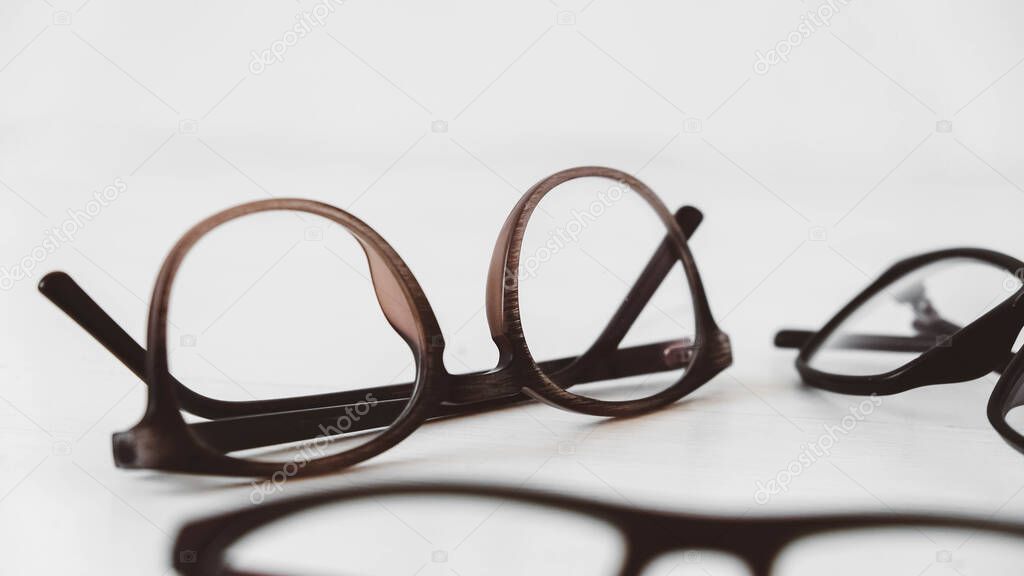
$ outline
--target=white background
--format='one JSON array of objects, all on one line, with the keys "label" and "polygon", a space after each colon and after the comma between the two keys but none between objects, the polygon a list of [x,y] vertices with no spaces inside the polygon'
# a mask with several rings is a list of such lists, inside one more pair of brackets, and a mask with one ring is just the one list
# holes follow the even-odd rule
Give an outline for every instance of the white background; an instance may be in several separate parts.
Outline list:
[{"label": "white background", "polygon": [[308,196],[348,209],[374,226],[401,254],[424,287],[461,369],[487,369],[495,359],[482,309],[490,247],[507,213],[529,185],[557,170],[581,164],[609,165],[636,173],[672,206],[698,205],[707,218],[691,244],[717,317],[734,342],[736,365],[683,403],[644,418],[611,423],[537,406],[426,426],[397,448],[352,471],[287,485],[286,493],[385,480],[489,480],[689,510],[766,514],[792,511],[922,509],[1011,518],[1024,512],[1024,461],[989,427],[983,411],[995,378],[893,396],[767,506],[754,503],[755,483],[772,478],[862,400],[800,388],[791,353],[770,347],[779,326],[816,326],[899,256],[942,247],[974,244],[1021,255],[1024,47],[1019,28],[1024,9],[1018,2],[890,2],[854,0],[764,75],[754,72],[755,53],[780,43],[818,3],[795,1],[713,3],[623,0],[423,3],[349,0],[258,75],[250,72],[251,52],[269,49],[314,2],[243,3],[11,0],[0,8],[0,266],[13,268],[94,194],[120,177],[128,190],[0,299],[0,541],[6,551],[4,573],[100,571],[158,574],[168,571],[171,539],[184,520],[249,503],[247,481],[115,470],[109,436],[136,423],[145,401],[145,387],[35,290],[35,279],[51,269],[69,270],[137,339],[142,337],[149,293],[163,255],[188,226],[221,208],[270,196]]}]

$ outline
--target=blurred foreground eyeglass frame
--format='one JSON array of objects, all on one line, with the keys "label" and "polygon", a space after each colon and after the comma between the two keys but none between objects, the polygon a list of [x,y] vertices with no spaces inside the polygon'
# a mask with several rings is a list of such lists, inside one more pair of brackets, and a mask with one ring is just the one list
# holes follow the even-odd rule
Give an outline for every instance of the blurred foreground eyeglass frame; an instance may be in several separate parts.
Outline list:
[{"label": "blurred foreground eyeglass frame", "polygon": [[[556,173],[533,186],[512,210],[501,231],[494,250],[486,288],[488,322],[499,353],[499,366],[487,372],[454,375],[443,366],[444,339],[429,303],[411,271],[389,244],[370,227],[344,210],[306,199],[272,199],[244,204],[219,213],[197,224],[178,241],[164,262],[153,292],[148,324],[148,349],[143,349],[64,272],[49,273],[40,284],[40,291],[85,329],[150,387],[145,417],[132,430],[114,435],[114,459],[118,467],[236,476],[269,476],[281,470],[282,463],[247,460],[227,455],[231,452],[321,438],[321,426],[330,426],[373,393],[378,400],[372,411],[344,432],[386,428],[378,436],[352,449],[307,461],[292,476],[332,472],[364,461],[396,445],[426,420],[483,411],[533,399],[568,410],[604,417],[630,417],[659,409],[691,393],[732,363],[730,341],[713,320],[697,268],[685,241],[703,219],[697,208],[683,207],[674,216],[645,184],[627,173],[603,167],[579,167]],[[351,232],[366,253],[376,294],[386,318],[411,348],[417,365],[415,383],[281,399],[234,402],[213,399],[194,392],[170,375],[167,352],[167,320],[169,299],[175,276],[186,255],[205,234],[229,221],[258,212],[290,210],[311,213],[333,221]],[[536,363],[530,352],[520,320],[518,278],[520,251],[527,224],[540,199],[560,184],[583,177],[603,177],[628,186],[652,207],[666,227],[667,235],[596,342],[580,356]],[[694,309],[695,334],[690,338],[619,349],[620,343],[676,262],[682,263]],[[647,398],[625,401],[602,401],[574,394],[567,389],[577,384],[685,368],[682,377],[668,388]],[[185,423],[181,411],[205,418],[205,422]]]},{"label": "blurred foreground eyeglass frame", "polygon": [[895,370],[877,375],[853,375],[835,374],[815,369],[810,364],[811,358],[840,325],[869,300],[902,278],[925,266],[946,260],[968,259],[990,264],[1019,278],[1024,268],[1024,262],[1002,253],[978,248],[957,248],[926,253],[897,262],[842,309],[820,331],[782,330],[775,336],[775,346],[783,348],[800,348],[795,365],[804,382],[810,386],[850,395],[890,395],[925,386],[970,381],[994,371],[1001,374],[988,403],[987,415],[991,424],[1010,445],[1024,453],[1024,437],[1007,423],[1006,416],[1012,409],[1024,405],[1024,350],[1014,355],[1012,349],[1024,326],[1024,285],[967,326],[960,327],[937,316],[933,319],[938,329],[929,331],[929,326],[916,326],[918,334],[913,336],[858,334],[844,336],[841,347],[852,349],[885,352],[920,352],[919,356]]},{"label": "blurred foreground eyeglass frame", "polygon": [[494,498],[509,502],[543,506],[589,517],[606,523],[619,531],[624,541],[625,555],[622,566],[608,572],[626,576],[638,575],[659,556],[683,550],[698,550],[730,554],[744,561],[754,576],[768,576],[782,550],[800,539],[832,532],[895,528],[963,529],[1024,538],[1024,524],[928,515],[875,514],[787,517],[713,517],[651,511],[536,491],[478,486],[437,484],[410,486],[393,485],[341,490],[281,500],[189,523],[180,530],[174,546],[173,564],[185,576],[208,576],[239,573],[226,564],[226,552],[243,537],[268,524],[317,507],[361,499],[375,499],[388,496],[459,496]]}]

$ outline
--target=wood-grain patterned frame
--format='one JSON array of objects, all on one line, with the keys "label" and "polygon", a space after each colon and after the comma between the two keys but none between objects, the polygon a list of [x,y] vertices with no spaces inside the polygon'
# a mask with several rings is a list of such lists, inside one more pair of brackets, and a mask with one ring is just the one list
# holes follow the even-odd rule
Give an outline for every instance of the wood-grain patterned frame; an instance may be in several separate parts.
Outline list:
[{"label": "wood-grain patterned frame", "polygon": [[[487,317],[499,354],[499,366],[485,372],[455,375],[448,372],[443,363],[444,340],[434,314],[417,280],[392,247],[368,225],[345,211],[323,203],[300,199],[271,199],[244,204],[213,215],[190,229],[174,246],[164,263],[153,291],[148,327],[148,348],[143,349],[64,272],[51,273],[40,283],[40,290],[149,385],[148,405],[143,419],[129,431],[114,435],[114,461],[121,467],[222,475],[269,476],[280,470],[282,464],[234,457],[229,452],[314,439],[372,392],[376,400],[373,410],[345,432],[382,429],[374,438],[343,452],[309,460],[294,475],[325,473],[351,466],[393,447],[428,419],[478,412],[533,399],[569,410],[604,417],[636,416],[665,406],[694,391],[732,363],[729,341],[712,317],[700,276],[686,241],[703,219],[698,209],[686,206],[673,215],[646,185],[629,174],[611,168],[581,167],[558,172],[534,185],[513,209],[501,231],[494,250],[487,282]],[[414,352],[417,379],[412,383],[293,398],[234,402],[204,397],[181,383],[169,371],[167,351],[168,304],[175,277],[186,255],[203,236],[224,223],[255,213],[280,210],[310,213],[336,222],[354,236],[366,254],[374,287],[385,317]],[[579,357],[535,362],[527,343],[520,319],[518,273],[520,254],[525,229],[537,204],[558,185],[583,177],[604,177],[628,186],[648,203],[666,227],[665,238],[597,341]],[[619,344],[677,261],[683,268],[693,306],[696,330],[692,337],[622,349]],[[576,394],[569,389],[577,384],[685,368],[679,381],[650,397],[627,401],[603,401]],[[182,410],[208,420],[186,424]]]}]

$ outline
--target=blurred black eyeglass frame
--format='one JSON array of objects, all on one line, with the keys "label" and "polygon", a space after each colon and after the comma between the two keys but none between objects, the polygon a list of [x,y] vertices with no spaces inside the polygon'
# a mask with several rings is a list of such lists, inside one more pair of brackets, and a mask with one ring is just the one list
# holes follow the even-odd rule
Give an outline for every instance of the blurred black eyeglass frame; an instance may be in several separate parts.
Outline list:
[{"label": "blurred black eyeglass frame", "polygon": [[1006,418],[1010,411],[1024,405],[1024,351],[1014,354],[1013,347],[1024,326],[1024,285],[967,326],[959,326],[942,318],[923,295],[910,295],[907,301],[915,310],[915,336],[897,336],[869,334],[853,334],[844,336],[839,344],[844,348],[885,352],[919,352],[918,356],[905,365],[886,373],[874,375],[856,375],[834,374],[816,369],[810,365],[811,358],[842,323],[873,297],[909,274],[925,266],[945,260],[968,259],[990,264],[1018,278],[1024,270],[1024,262],[1002,253],[978,248],[957,248],[926,253],[897,262],[843,308],[820,331],[782,330],[775,336],[775,346],[783,348],[800,348],[795,364],[803,381],[810,386],[850,395],[890,395],[925,386],[969,381],[993,372],[1001,374],[989,400],[987,414],[990,423],[1011,446],[1024,454],[1024,437],[1010,426]]},{"label": "blurred black eyeglass frame", "polygon": [[[464,485],[425,484],[421,485],[391,485],[340,490],[280,500],[192,522],[180,529],[173,550],[173,564],[180,574],[187,576],[241,575],[228,564],[227,553],[233,545],[249,534],[273,522],[322,506],[362,499],[376,499],[389,496],[460,496],[492,498],[508,502],[540,506],[582,515],[607,524],[618,530],[624,541],[625,553],[621,566],[609,572],[624,576],[636,576],[660,556],[683,550],[698,550],[730,554],[744,561],[754,576],[768,576],[781,553],[790,545],[801,539],[836,532],[896,528],[958,529],[989,532],[995,535],[1024,538],[1024,524],[931,515],[892,514],[859,514],[779,517],[714,517],[646,510],[542,492],[517,489]],[[360,519],[346,519],[358,523]]]},{"label": "blurred black eyeglass frame", "polygon": [[[398,444],[427,420],[484,411],[533,399],[576,412],[605,417],[637,416],[667,406],[699,388],[732,363],[730,341],[713,319],[698,270],[686,243],[703,218],[696,208],[683,207],[673,215],[645,184],[625,172],[609,168],[581,167],[558,172],[533,186],[512,210],[501,231],[494,250],[486,287],[488,323],[499,352],[499,365],[490,371],[459,375],[448,373],[443,364],[444,339],[430,305],[411,271],[390,245],[368,225],[345,211],[323,203],[300,199],[271,199],[240,205],[207,218],[185,233],[165,259],[153,292],[148,325],[148,348],[138,345],[67,273],[53,272],[42,280],[38,289],[148,385],[148,404],[144,417],[133,429],[114,435],[114,460],[119,467],[234,476],[270,476],[282,470],[282,463],[241,459],[227,453],[322,438],[325,430],[365,402],[368,392],[374,395],[375,404],[371,412],[344,429],[345,433],[384,429],[378,436],[346,451],[307,460],[292,476],[332,472],[366,460]],[[212,229],[242,216],[265,211],[298,211],[322,216],[346,228],[360,244],[368,259],[375,291],[386,318],[412,350],[416,363],[416,381],[411,383],[283,399],[232,402],[214,399],[195,393],[169,373],[167,350],[167,317],[171,289],[178,268],[191,248]],[[560,184],[583,177],[602,177],[629,187],[653,209],[666,228],[666,236],[598,339],[581,356],[536,362],[530,352],[520,318],[518,272],[520,253],[527,223],[542,198]],[[624,348],[619,347],[634,322],[677,262],[681,263],[694,310],[695,333],[682,339]],[[656,394],[633,401],[604,401],[573,394],[570,387],[585,383],[675,370],[686,368],[679,380]],[[182,411],[208,420],[186,424]]]}]

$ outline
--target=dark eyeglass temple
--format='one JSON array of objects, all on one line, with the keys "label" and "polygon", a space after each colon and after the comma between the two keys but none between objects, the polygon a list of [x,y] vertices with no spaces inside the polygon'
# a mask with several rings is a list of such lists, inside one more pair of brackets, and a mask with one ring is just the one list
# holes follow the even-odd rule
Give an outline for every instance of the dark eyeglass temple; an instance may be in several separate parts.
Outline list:
[{"label": "dark eyeglass temple", "polygon": [[784,329],[776,333],[773,343],[777,348],[792,349],[802,349],[805,345],[816,332],[806,330]]},{"label": "dark eyeglass temple", "polygon": [[83,328],[138,377],[144,379],[145,350],[112,319],[68,274],[59,271],[47,274],[39,283],[38,290]]},{"label": "dark eyeglass temple", "polygon": [[[845,335],[838,338],[834,343],[835,347],[845,349],[897,352],[924,352],[939,344],[938,336],[923,335],[902,337],[897,336],[860,334],[858,335]],[[812,331],[798,330],[781,330],[775,335],[774,345],[779,348],[796,349],[802,349],[816,333]]]},{"label": "dark eyeglass temple", "polygon": [[[830,346],[837,349],[911,353],[924,353],[940,345],[963,327],[942,318],[925,294],[924,286],[915,286],[896,297],[897,301],[908,304],[914,309],[915,317],[912,326],[919,333],[912,336],[898,336],[875,334],[843,334],[831,339]],[[784,329],[777,333],[774,340],[774,345],[779,348],[792,349],[803,349],[817,332],[804,330]],[[1012,359],[1013,353],[992,370],[997,373],[1002,373]]]},{"label": "dark eyeglass temple", "polygon": [[[837,349],[889,352],[918,353],[924,353],[940,345],[949,335],[934,335],[924,334],[913,336],[892,336],[884,335],[852,334],[843,336],[835,340],[831,345]],[[775,336],[774,345],[779,348],[790,349],[802,349],[816,333],[812,331],[787,329],[779,331]],[[993,367],[993,372],[1001,374],[1014,356],[1011,351],[997,366]]]},{"label": "dark eyeglass temple", "polygon": [[[594,357],[606,357],[617,349],[631,328],[657,291],[677,261],[668,239],[664,239],[659,245],[643,270],[591,348],[581,355],[580,359],[592,361]],[[697,209],[691,206],[683,206],[675,212],[675,219],[687,240],[693,236],[703,219],[703,214]],[[586,362],[580,361],[576,367]]]}]

